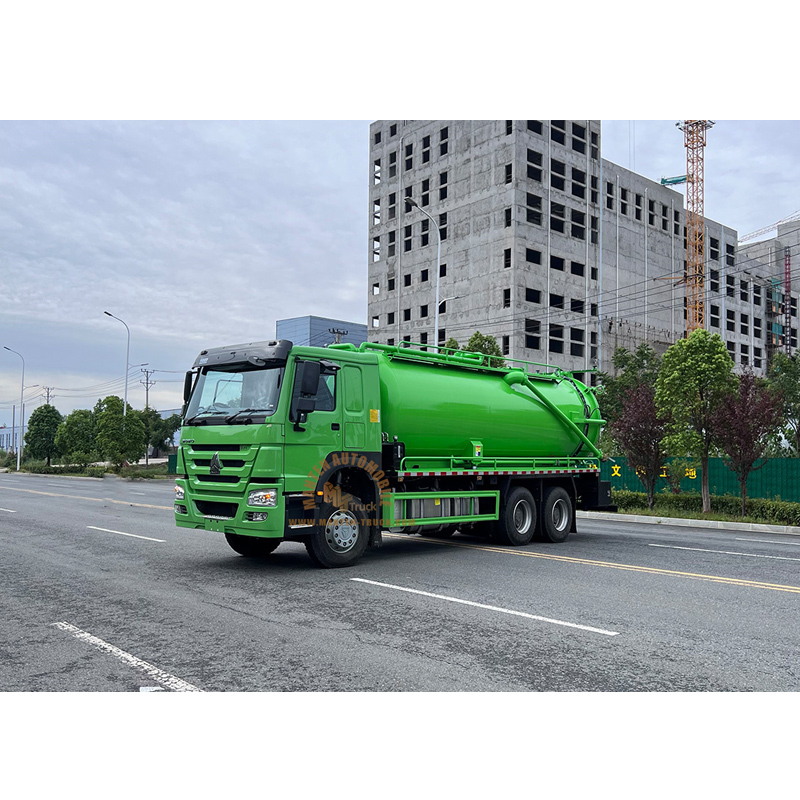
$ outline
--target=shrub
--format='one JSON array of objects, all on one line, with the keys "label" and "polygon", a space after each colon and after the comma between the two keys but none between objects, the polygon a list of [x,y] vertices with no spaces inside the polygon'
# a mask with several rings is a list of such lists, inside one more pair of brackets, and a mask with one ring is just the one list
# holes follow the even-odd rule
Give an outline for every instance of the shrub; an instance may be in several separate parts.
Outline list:
[{"label": "shrub", "polygon": [[[778,499],[748,498],[746,506],[748,518],[768,524],[800,526],[800,503],[793,503]],[[661,493],[655,496],[654,510],[669,513],[684,513],[688,516],[702,518],[702,499],[700,494],[692,493],[673,494]],[[621,511],[647,510],[647,499],[645,493],[625,490],[612,490],[612,501]],[[727,515],[731,517],[741,517],[741,497],[733,495],[711,497],[712,513]]]}]

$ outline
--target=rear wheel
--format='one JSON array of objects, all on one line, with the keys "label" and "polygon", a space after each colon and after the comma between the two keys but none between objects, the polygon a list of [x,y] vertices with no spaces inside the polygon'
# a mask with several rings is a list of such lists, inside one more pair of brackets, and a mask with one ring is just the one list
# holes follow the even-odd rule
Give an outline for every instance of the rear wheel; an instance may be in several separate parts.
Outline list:
[{"label": "rear wheel", "polygon": [[236,552],[245,557],[263,557],[269,555],[278,547],[282,540],[280,539],[255,537],[226,533],[225,537],[230,547]]},{"label": "rear wheel", "polygon": [[[322,568],[331,568],[353,566],[363,554],[368,544],[369,533],[363,512],[354,507],[340,508],[327,503],[321,507],[318,528],[305,542],[306,549],[313,562]],[[352,496],[352,505],[361,507],[361,500]]]},{"label": "rear wheel", "polygon": [[498,542],[514,546],[527,545],[532,539],[536,530],[536,506],[532,494],[526,489],[522,487],[513,487],[508,495],[495,529],[495,537]]},{"label": "rear wheel", "polygon": [[572,502],[567,491],[561,487],[552,487],[546,491],[542,508],[542,516],[540,530],[542,540],[556,543],[563,542],[568,536],[571,526],[574,511]]}]

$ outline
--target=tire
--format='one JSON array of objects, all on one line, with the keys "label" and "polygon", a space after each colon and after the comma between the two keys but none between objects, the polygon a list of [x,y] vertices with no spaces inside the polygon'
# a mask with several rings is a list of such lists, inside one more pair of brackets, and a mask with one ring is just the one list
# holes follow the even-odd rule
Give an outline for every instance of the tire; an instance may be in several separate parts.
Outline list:
[{"label": "tire", "polygon": [[563,542],[569,534],[574,513],[573,505],[570,497],[566,490],[561,487],[551,487],[545,493],[541,511],[540,534],[542,541],[557,543]]},{"label": "tire", "polygon": [[[369,532],[363,511],[350,507],[342,509],[326,502],[320,509],[319,525],[317,530],[306,539],[305,544],[309,556],[316,565],[323,568],[333,568],[348,567],[354,565],[366,550],[369,540]],[[350,505],[360,506],[361,502],[359,498],[353,497]]]},{"label": "tire", "polygon": [[234,551],[243,556],[253,558],[264,557],[272,553],[281,543],[282,539],[254,537],[235,534],[226,533],[225,537],[229,545]]},{"label": "tire", "polygon": [[513,546],[521,546],[530,543],[536,532],[537,517],[536,512],[536,506],[533,496],[527,489],[518,486],[511,489],[507,497],[495,529],[495,539],[500,543]]}]

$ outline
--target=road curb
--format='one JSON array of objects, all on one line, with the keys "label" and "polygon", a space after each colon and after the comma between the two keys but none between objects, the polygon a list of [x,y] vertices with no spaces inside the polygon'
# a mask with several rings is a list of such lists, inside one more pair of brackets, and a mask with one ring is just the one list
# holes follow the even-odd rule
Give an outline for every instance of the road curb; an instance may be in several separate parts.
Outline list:
[{"label": "road curb", "polygon": [[616,513],[576,511],[576,515],[580,518],[629,523],[659,524],[664,525],[693,527],[777,534],[800,535],[800,527],[773,525],[753,523],[740,523],[710,520],[699,520]]}]

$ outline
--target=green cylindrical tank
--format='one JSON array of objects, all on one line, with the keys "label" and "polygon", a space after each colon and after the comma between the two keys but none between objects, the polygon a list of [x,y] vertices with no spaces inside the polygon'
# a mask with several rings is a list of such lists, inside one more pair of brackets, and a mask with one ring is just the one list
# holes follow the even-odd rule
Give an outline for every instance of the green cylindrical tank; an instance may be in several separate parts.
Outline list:
[{"label": "green cylindrical tank", "polygon": [[[404,443],[407,457],[474,457],[479,442],[482,458],[554,458],[596,455],[575,430],[547,405],[548,400],[595,445],[599,435],[599,424],[583,424],[584,419],[600,417],[597,401],[585,385],[567,375],[526,375],[520,370],[507,371],[480,369],[437,362],[434,354],[422,354],[417,361],[409,351],[393,357],[393,348],[381,348],[378,359],[381,396],[381,429]],[[533,385],[533,390],[523,382],[527,377]]]}]

